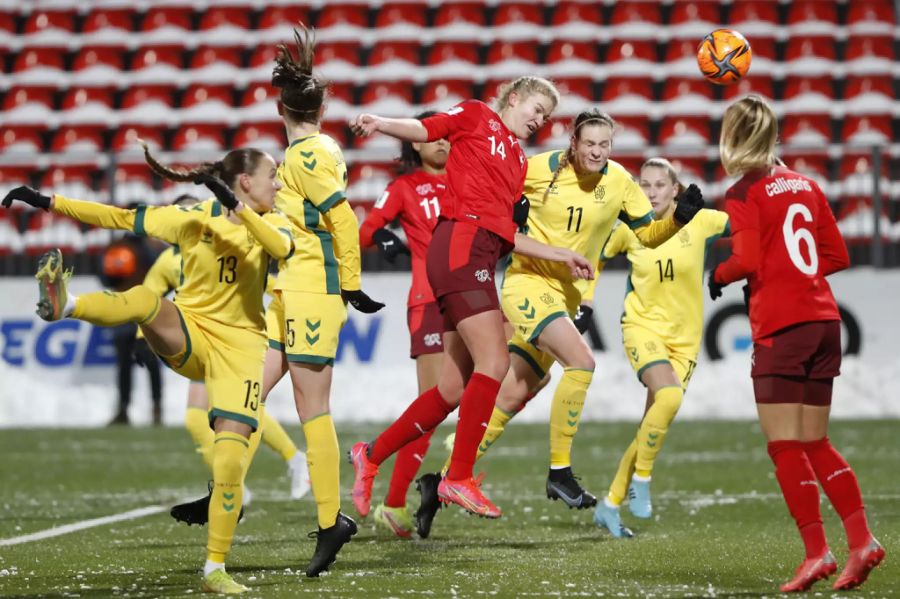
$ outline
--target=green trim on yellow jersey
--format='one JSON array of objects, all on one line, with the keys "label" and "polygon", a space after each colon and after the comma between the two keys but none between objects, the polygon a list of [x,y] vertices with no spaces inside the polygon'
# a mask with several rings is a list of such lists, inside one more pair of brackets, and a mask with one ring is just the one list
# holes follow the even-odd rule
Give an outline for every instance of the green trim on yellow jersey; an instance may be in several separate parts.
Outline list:
[{"label": "green trim on yellow jersey", "polygon": [[246,447],[249,447],[249,443],[247,440],[240,438],[242,439],[231,437],[225,437],[223,438],[215,439],[213,444],[223,441],[228,441],[237,442],[242,444]]},{"label": "green trim on yellow jersey", "polygon": [[217,217],[221,216],[223,211],[223,207],[221,203],[217,200],[212,203],[211,212],[211,217]]},{"label": "green trim on yellow jersey", "polygon": [[535,346],[539,336],[546,327],[554,320],[561,317],[568,317],[569,313],[562,311],[558,311],[550,314],[538,323],[535,327],[528,341]]},{"label": "green trim on yellow jersey", "polygon": [[279,227],[278,230],[288,236],[292,243],[290,252],[288,254],[283,260],[287,260],[291,258],[294,254],[297,246],[293,243],[294,239],[292,234],[290,230],[286,228]]},{"label": "green trim on yellow jersey", "polygon": [[511,344],[507,346],[509,352],[522,358],[532,369],[538,377],[538,378],[542,380],[547,375],[534,359],[524,350],[514,345]]},{"label": "green trim on yellow jersey", "polygon": [[285,345],[277,341],[268,338],[268,346],[273,349],[275,349],[283,353],[284,353],[285,349]]},{"label": "green trim on yellow jersey", "polygon": [[332,236],[330,232],[317,228],[320,214],[317,207],[313,203],[308,200],[304,200],[304,221],[306,228],[317,236],[320,242],[323,256],[323,264],[325,272],[326,293],[331,294],[341,294],[340,281],[337,261],[334,251]]},{"label": "green trim on yellow jersey", "polygon": [[288,148],[290,149],[291,148],[297,144],[301,143],[319,134],[319,132],[317,132],[310,135],[304,137],[298,138],[289,144]]},{"label": "green trim on yellow jersey", "polygon": [[285,355],[288,362],[303,363],[333,366],[334,362],[334,358],[304,354],[294,354],[286,353]]},{"label": "green trim on yellow jersey", "polygon": [[[642,373],[651,367],[662,364],[669,364],[671,367],[671,362],[667,359],[662,359],[649,362],[640,368],[636,374],[639,381],[641,381]],[[680,389],[682,387],[676,387]]]},{"label": "green trim on yellow jersey", "polygon": [[179,317],[180,324],[185,338],[186,347],[185,345],[184,355],[176,367],[176,369],[184,366],[192,354],[192,343],[188,328],[180,309],[176,305],[176,309]]},{"label": "green trim on yellow jersey", "polygon": [[136,207],[134,225],[133,230],[134,234],[141,237],[146,236],[146,233],[144,223],[147,206],[143,204]]},{"label": "green trim on yellow jersey", "polygon": [[258,428],[258,421],[255,419],[245,415],[214,408],[210,411],[208,416],[211,426],[216,418],[222,418],[239,422],[249,425],[256,431]]},{"label": "green trim on yellow jersey", "polygon": [[343,191],[337,191],[327,198],[321,203],[316,208],[323,214],[329,210],[335,205],[341,201],[345,199],[345,195]]},{"label": "green trim on yellow jersey", "polygon": [[652,223],[654,214],[652,210],[639,219],[630,220],[626,211],[622,210],[619,214],[619,219],[631,229],[633,230]]}]

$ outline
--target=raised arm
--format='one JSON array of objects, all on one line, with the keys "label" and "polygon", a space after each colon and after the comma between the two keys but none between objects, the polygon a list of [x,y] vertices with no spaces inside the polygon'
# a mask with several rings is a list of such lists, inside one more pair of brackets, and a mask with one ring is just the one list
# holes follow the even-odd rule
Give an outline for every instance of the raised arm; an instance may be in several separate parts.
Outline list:
[{"label": "raised arm", "polygon": [[428,140],[428,132],[420,120],[412,118],[390,118],[369,114],[362,114],[350,121],[349,125],[354,134],[362,137],[366,137],[376,132],[380,132],[404,141],[415,142],[424,142]]}]

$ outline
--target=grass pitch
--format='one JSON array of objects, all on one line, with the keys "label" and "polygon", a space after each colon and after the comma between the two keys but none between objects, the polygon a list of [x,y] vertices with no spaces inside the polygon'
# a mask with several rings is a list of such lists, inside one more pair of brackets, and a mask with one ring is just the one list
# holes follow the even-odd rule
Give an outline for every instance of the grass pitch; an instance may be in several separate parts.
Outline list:
[{"label": "grass pitch", "polygon": [[[777,595],[778,584],[789,578],[802,557],[801,543],[778,491],[761,434],[754,423],[675,422],[654,472],[654,519],[640,522],[623,509],[623,519],[638,535],[634,540],[615,540],[592,524],[590,510],[574,511],[544,497],[548,433],[546,425],[512,425],[478,468],[487,471],[486,492],[504,511],[501,520],[489,521],[468,516],[456,507],[441,510],[428,540],[401,541],[361,520],[359,534],[344,549],[330,572],[315,580],[302,575],[315,545],[305,534],[315,528],[315,507],[311,497],[291,502],[283,462],[262,446],[248,480],[254,499],[238,529],[227,570],[261,597],[546,597],[756,597]],[[0,540],[149,506],[167,505],[205,493],[206,470],[183,429],[126,429],[2,431],[0,449],[5,459],[0,469]],[[168,597],[198,595],[207,529],[176,524],[166,511],[31,542],[0,546],[0,596],[9,597]],[[900,540],[900,441],[897,421],[835,422],[830,437],[858,472],[873,530],[889,553],[886,560],[861,590],[841,596],[889,597],[900,593],[900,571],[895,564]],[[575,469],[586,487],[601,497],[634,430],[633,424],[583,424],[575,442]],[[842,566],[847,552],[841,524],[823,495],[823,515],[833,550]],[[372,438],[382,427],[341,425],[338,431],[344,451],[355,441]],[[445,456],[441,441],[450,427],[437,433],[425,468],[437,469]],[[355,517],[349,497],[352,469],[342,464],[344,510]],[[373,506],[383,499],[389,477],[390,461],[376,481]],[[813,590],[832,596],[829,585],[821,582]],[[409,504],[414,508],[419,500],[413,488]],[[296,424],[290,434],[301,440]]]}]

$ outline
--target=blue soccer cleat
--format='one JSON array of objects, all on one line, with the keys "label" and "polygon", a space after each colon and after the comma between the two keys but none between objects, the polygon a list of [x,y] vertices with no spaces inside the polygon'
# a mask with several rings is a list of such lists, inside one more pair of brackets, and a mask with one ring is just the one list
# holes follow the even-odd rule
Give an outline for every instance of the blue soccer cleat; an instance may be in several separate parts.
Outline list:
[{"label": "blue soccer cleat", "polygon": [[601,528],[607,528],[614,538],[632,538],[634,535],[632,531],[622,525],[620,518],[619,508],[609,504],[605,500],[597,503],[593,516],[593,520],[596,525]]},{"label": "blue soccer cleat", "polygon": [[652,513],[652,507],[650,489],[650,479],[644,480],[638,480],[633,478],[628,491],[629,503],[629,510],[637,518],[647,519],[651,517]]}]

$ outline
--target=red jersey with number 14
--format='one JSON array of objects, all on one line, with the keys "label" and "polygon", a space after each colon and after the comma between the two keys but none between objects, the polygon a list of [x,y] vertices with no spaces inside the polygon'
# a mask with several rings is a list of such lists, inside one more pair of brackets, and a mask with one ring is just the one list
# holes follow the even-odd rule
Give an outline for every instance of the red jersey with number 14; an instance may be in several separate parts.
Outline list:
[{"label": "red jersey with number 14", "polygon": [[407,244],[410,250],[412,271],[412,282],[408,298],[408,308],[433,302],[435,298],[426,275],[425,258],[438,218],[445,210],[448,192],[446,175],[429,174],[423,171],[417,171],[402,176],[390,183],[369,214],[360,229],[360,243],[365,248],[373,243],[372,234],[398,218],[407,238]]},{"label": "red jersey with number 14", "polygon": [[751,291],[750,310],[749,314],[754,342],[792,324],[815,321],[840,320],[837,304],[825,276],[846,267],[848,263],[846,248],[826,198],[814,181],[784,167],[776,167],[748,173],[726,192],[726,208],[734,236],[743,231],[759,231],[758,268],[747,276]]},{"label": "red jersey with number 14", "polygon": [[476,100],[468,100],[442,113],[421,120],[428,133],[428,141],[446,138],[450,141],[451,147],[446,167],[452,200],[446,216],[452,220],[473,223],[494,233],[513,245],[517,228],[512,219],[513,205],[521,198],[527,167],[526,157],[516,136],[507,129],[499,116],[485,104]]}]

